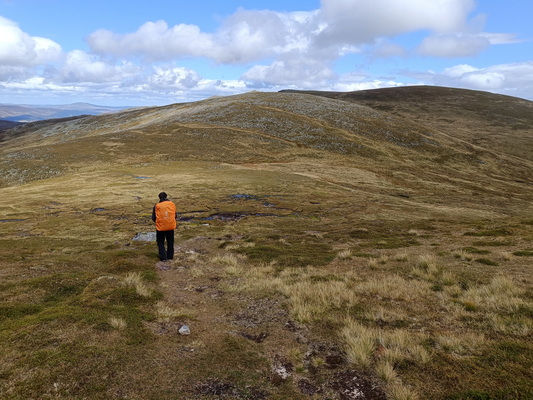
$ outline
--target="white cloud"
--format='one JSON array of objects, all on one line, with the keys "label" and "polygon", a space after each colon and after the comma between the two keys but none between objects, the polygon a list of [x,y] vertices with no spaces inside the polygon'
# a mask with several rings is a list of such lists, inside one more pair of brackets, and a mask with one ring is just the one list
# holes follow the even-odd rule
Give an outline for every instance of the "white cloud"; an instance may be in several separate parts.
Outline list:
[{"label": "white cloud", "polygon": [[389,37],[413,31],[426,30],[441,33],[453,32],[462,30],[466,27],[468,14],[472,11],[475,5],[474,0],[370,0],[321,0],[321,18],[327,26],[320,34],[319,40],[333,44],[341,42],[352,43],[369,43],[380,37],[385,36]]},{"label": "white cloud", "polygon": [[38,37],[33,37],[21,30],[16,23],[0,16],[0,66],[4,67],[9,66],[14,67],[32,67],[37,65],[55,61],[59,59],[62,53],[61,46],[55,42],[49,39]]},{"label": "white cloud", "polygon": [[88,43],[94,52],[100,54],[109,54],[120,57],[134,55],[156,60],[167,60],[179,57],[192,56],[197,57],[206,56],[214,46],[210,35],[201,32],[199,28],[195,25],[178,24],[170,29],[165,21],[146,22],[136,32],[121,35],[102,29],[95,32],[88,37]]},{"label": "white cloud", "polygon": [[486,37],[481,35],[461,34],[443,34],[425,38],[418,49],[419,53],[426,56],[430,56],[448,58],[471,56],[478,54],[490,46],[490,40]]},{"label": "white cloud", "polygon": [[292,85],[296,84],[303,88],[322,87],[327,85],[337,76],[329,66],[327,61],[321,60],[317,60],[296,54],[276,60],[270,65],[257,65],[251,68],[241,76],[242,80],[269,85]]},{"label": "white cloud", "polygon": [[197,87],[201,79],[200,75],[196,72],[189,69],[176,67],[167,69],[160,67],[156,67],[153,74],[148,77],[148,83],[151,88],[157,90],[188,90]]},{"label": "white cloud", "polygon": [[443,72],[443,74],[447,76],[456,78],[472,72],[479,71],[478,69],[466,64],[461,64],[463,65],[452,66],[454,67],[446,68]]},{"label": "white cloud", "polygon": [[203,33],[198,26],[181,24],[170,27],[165,21],[149,22],[145,23],[136,32],[125,34],[116,34],[108,30],[98,30],[89,36],[88,43],[94,53],[121,57],[128,56],[140,56],[152,60],[166,61],[190,57],[205,57],[224,64],[248,63],[298,49],[307,48],[309,40],[309,28],[313,28],[312,22],[314,13],[301,12],[284,14],[272,11],[249,11],[241,9],[225,20],[220,29],[214,33]]},{"label": "white cloud", "polygon": [[461,83],[466,86],[480,89],[484,90],[491,91],[497,90],[503,88],[506,79],[505,75],[499,72],[482,72],[476,71],[478,72],[463,75],[461,78]]},{"label": "white cloud", "polygon": [[446,69],[441,73],[434,73],[426,74],[426,83],[444,86],[458,87],[506,94],[518,97],[532,98],[533,88],[533,61],[528,62],[496,65],[485,68],[478,68],[468,65],[460,65]]},{"label": "white cloud", "polygon": [[66,59],[59,72],[59,78],[62,82],[73,83],[89,82],[92,83],[119,82],[134,76],[140,69],[131,63],[124,63],[120,65],[116,65],[104,62],[97,57],[89,54],[80,50],[74,50],[66,55]]}]

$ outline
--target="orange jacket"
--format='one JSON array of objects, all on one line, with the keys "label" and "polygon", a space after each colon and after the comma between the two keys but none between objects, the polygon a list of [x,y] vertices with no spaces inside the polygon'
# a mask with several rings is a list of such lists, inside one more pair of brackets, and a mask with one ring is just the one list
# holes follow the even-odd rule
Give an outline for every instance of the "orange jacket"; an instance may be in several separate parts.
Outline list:
[{"label": "orange jacket", "polygon": [[153,214],[155,217],[156,229],[159,231],[167,231],[176,229],[177,224],[176,219],[176,207],[174,203],[168,200],[165,200],[158,203],[154,206],[154,210]]}]

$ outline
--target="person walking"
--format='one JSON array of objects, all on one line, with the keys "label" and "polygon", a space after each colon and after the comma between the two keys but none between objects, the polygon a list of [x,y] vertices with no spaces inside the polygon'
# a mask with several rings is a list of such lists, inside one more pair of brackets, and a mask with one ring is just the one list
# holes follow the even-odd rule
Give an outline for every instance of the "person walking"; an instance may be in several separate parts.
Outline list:
[{"label": "person walking", "polygon": [[[174,231],[177,226],[177,216],[176,207],[174,203],[168,199],[167,193],[163,192],[158,194],[159,202],[153,206],[152,219],[156,225],[156,236],[160,261],[172,260],[174,256]],[[165,240],[167,246],[165,250]]]}]

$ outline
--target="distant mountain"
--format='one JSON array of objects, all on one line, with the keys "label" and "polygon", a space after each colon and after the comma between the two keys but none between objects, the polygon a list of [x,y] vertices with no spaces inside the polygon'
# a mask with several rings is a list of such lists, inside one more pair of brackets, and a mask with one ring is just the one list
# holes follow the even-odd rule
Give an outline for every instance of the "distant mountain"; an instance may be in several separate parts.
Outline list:
[{"label": "distant mountain", "polygon": [[[4,154],[27,148],[24,157],[12,156],[0,165],[0,185],[12,184],[15,169],[24,171],[24,182],[43,178],[38,174],[30,176],[30,171],[44,169],[42,159],[54,170],[69,171],[97,160],[115,165],[146,162],[147,155],[167,162],[196,160],[237,163],[283,162],[297,159],[317,164],[319,160],[342,160],[351,168],[366,170],[404,171],[406,177],[428,175],[431,171],[436,180],[432,185],[440,185],[440,179],[470,180],[478,188],[481,167],[485,176],[507,176],[511,181],[531,183],[533,133],[530,128],[533,124],[533,102],[481,92],[425,87],[348,93],[318,92],[249,93],[242,95],[208,99],[200,102],[131,109],[104,115],[82,116],[31,122],[7,131],[1,137]],[[27,167],[37,161],[35,169]],[[412,185],[410,177],[405,185]],[[334,175],[327,179],[338,180]]]},{"label": "distant mountain", "polygon": [[128,107],[112,107],[95,105],[87,103],[75,103],[64,105],[26,105],[4,104],[0,104],[0,119],[7,121],[18,122],[30,122],[50,119],[63,118],[82,115],[98,115],[117,112],[123,110]]},{"label": "distant mountain", "polygon": [[0,120],[0,132],[22,124],[19,122],[11,121],[7,120]]}]

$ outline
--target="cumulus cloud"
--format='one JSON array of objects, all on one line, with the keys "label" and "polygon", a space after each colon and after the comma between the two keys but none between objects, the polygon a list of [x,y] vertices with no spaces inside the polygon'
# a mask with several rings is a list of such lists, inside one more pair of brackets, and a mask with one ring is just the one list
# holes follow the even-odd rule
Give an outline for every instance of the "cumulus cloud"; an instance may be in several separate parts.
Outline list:
[{"label": "cumulus cloud", "polygon": [[435,72],[425,74],[425,81],[432,84],[444,86],[458,87],[470,89],[488,91],[520,97],[531,98],[531,93],[533,93],[533,61],[528,62],[505,64],[501,64],[483,68],[477,68],[473,66],[464,64],[448,68],[439,73]]},{"label": "cumulus cloud", "polygon": [[328,83],[337,76],[332,69],[322,60],[315,60],[300,56],[288,57],[278,60],[269,65],[256,65],[243,74],[241,78],[246,81],[261,83],[267,86],[278,85],[292,85],[297,83],[302,88],[322,87],[329,84]]},{"label": "cumulus cloud", "polygon": [[218,31],[214,33],[203,33],[198,26],[181,24],[170,27],[165,21],[149,22],[145,23],[136,32],[125,34],[118,34],[102,29],[91,34],[87,39],[92,51],[97,54],[117,56],[139,56],[154,60],[167,61],[179,58],[196,57],[210,58],[218,63],[233,64],[255,61],[307,46],[309,39],[309,26],[315,13],[298,12],[285,14],[272,11],[249,11],[241,9],[226,19]]},{"label": "cumulus cloud", "polygon": [[168,68],[156,67],[153,74],[148,77],[147,81],[150,87],[157,90],[188,90],[197,87],[201,79],[200,75],[195,71],[189,69],[178,67]]},{"label": "cumulus cloud", "polygon": [[388,37],[419,30],[428,30],[440,33],[446,33],[458,31],[465,29],[468,15],[474,8],[475,4],[473,0],[438,0],[432,1],[418,0],[321,0],[321,16],[324,27],[319,36],[319,40],[333,44],[340,42],[355,43],[366,43],[371,42],[380,37]]},{"label": "cumulus cloud", "polygon": [[170,28],[165,21],[157,21],[144,23],[137,31],[127,34],[117,34],[105,29],[98,30],[90,35],[87,40],[93,52],[100,54],[109,54],[120,57],[133,55],[158,60],[167,60],[182,56],[189,56],[198,57],[205,56],[214,46],[210,35],[201,32],[198,26],[194,25],[180,24]]},{"label": "cumulus cloud", "polygon": [[[358,45],[372,43],[383,37],[389,37],[420,30],[428,30],[442,35],[464,31],[468,24],[468,17],[475,5],[473,0],[442,0],[429,2],[425,0],[323,0],[320,9],[314,11],[283,13],[265,10],[255,11],[240,9],[224,20],[220,28],[214,33],[203,33],[198,26],[181,24],[170,27],[165,21],[147,22],[131,33],[119,34],[103,29],[89,35],[88,43],[94,53],[121,57],[128,56],[141,56],[155,60],[172,60],[185,57],[206,57],[220,63],[230,64],[247,63],[288,54],[305,53],[315,57],[323,53],[330,57],[338,57],[349,52],[357,51]],[[431,42],[423,46],[423,50],[432,48]]]},{"label": "cumulus cloud", "polygon": [[137,67],[131,63],[124,63],[120,65],[116,65],[102,61],[95,56],[79,50],[74,50],[66,55],[65,61],[59,73],[59,77],[61,81],[69,83],[91,82],[95,83],[114,82],[125,80],[132,76],[139,71]]},{"label": "cumulus cloud", "polygon": [[4,67],[8,66],[13,67],[30,67],[55,61],[59,59],[62,53],[61,46],[50,39],[32,36],[22,31],[16,23],[0,16],[0,51],[0,66]]}]

